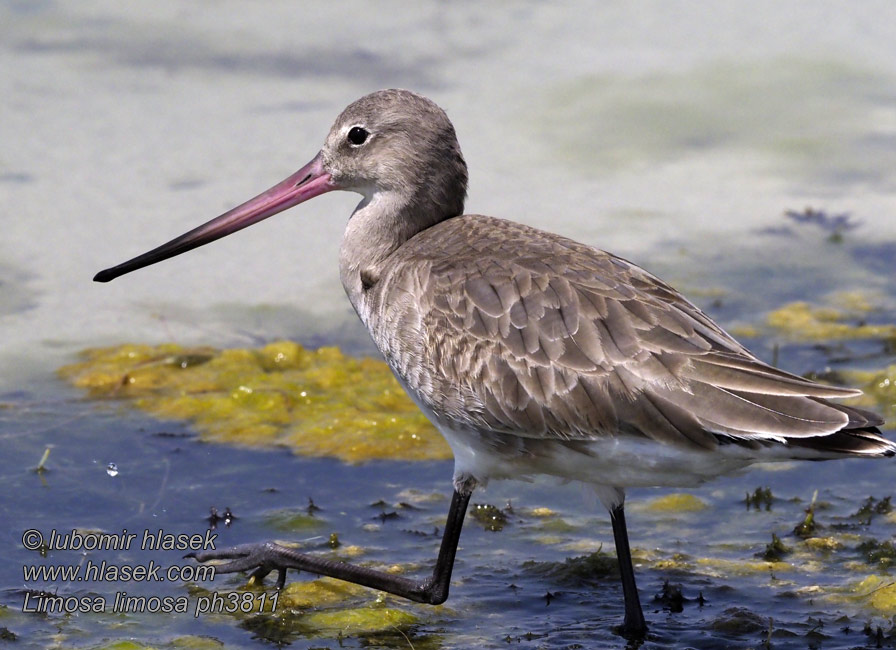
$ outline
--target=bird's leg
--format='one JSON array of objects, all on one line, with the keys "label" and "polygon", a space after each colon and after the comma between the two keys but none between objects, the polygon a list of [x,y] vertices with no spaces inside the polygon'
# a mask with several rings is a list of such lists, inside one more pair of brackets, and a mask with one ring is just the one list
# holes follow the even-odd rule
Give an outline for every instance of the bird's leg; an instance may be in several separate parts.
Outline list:
[{"label": "bird's leg", "polygon": [[647,629],[640,602],[635,580],[625,520],[623,503],[619,503],[610,510],[611,518],[618,561],[623,589],[625,612],[624,622],[620,631],[624,636],[642,636],[646,633]]},{"label": "bird's leg", "polygon": [[201,562],[225,559],[231,561],[215,566],[216,573],[229,573],[251,570],[254,578],[261,579],[272,571],[278,570],[278,587],[282,587],[286,569],[292,568],[339,579],[391,593],[417,602],[429,604],[441,604],[447,599],[452,571],[462,526],[471,492],[455,490],[452,499],[435,568],[431,578],[422,581],[418,581],[365,567],[308,554],[270,542],[241,545],[227,549],[189,553],[184,557],[192,557]]}]

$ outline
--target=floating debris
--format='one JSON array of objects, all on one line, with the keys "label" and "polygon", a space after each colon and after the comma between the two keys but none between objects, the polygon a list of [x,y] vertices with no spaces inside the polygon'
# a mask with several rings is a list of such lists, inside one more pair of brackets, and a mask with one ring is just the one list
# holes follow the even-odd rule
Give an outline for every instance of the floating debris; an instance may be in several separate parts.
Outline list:
[{"label": "floating debris", "polygon": [[858,519],[862,525],[870,525],[873,515],[878,514],[889,514],[893,509],[891,502],[891,495],[879,500],[870,495],[863,503],[861,507],[850,517]]},{"label": "floating debris", "polygon": [[814,516],[818,492],[816,489],[809,505],[805,510],[806,514],[802,522],[796,525],[793,532],[796,536],[805,539],[814,536],[817,526]]},{"label": "floating debris", "polygon": [[34,468],[33,472],[40,474],[44,473],[46,470],[46,463],[48,459],[51,452],[51,446],[47,446],[44,451],[38,465]]},{"label": "floating debris", "polygon": [[828,233],[828,241],[835,243],[841,243],[845,232],[857,229],[863,222],[852,220],[851,213],[842,213],[831,215],[822,210],[806,207],[803,211],[787,210],[784,216],[800,224],[808,224],[816,226]]},{"label": "floating debris", "polygon": [[212,506],[210,509],[210,514],[206,519],[211,530],[217,529],[217,525],[223,522],[226,527],[230,527],[234,519],[237,519],[232,513],[229,507],[225,509],[223,514],[219,513],[216,507]]},{"label": "floating debris", "polygon": [[681,586],[672,584],[666,579],[663,584],[661,592],[654,596],[654,601],[658,603],[665,609],[673,613],[679,613],[683,611],[685,599],[682,593]]},{"label": "floating debris", "polygon": [[747,510],[754,508],[758,511],[764,507],[765,511],[770,511],[773,503],[774,499],[771,489],[767,487],[757,487],[752,494],[746,493],[745,502]]},{"label": "floating debris", "polygon": [[484,527],[487,531],[497,532],[501,531],[509,521],[506,513],[495,506],[488,504],[472,504],[469,511],[470,516]]},{"label": "floating debris", "polygon": [[867,563],[885,569],[892,567],[896,562],[896,546],[890,539],[882,542],[873,539],[862,542],[857,549],[863,556]]},{"label": "floating debris", "polygon": [[772,540],[766,547],[765,551],[757,555],[767,561],[772,562],[780,562],[784,556],[791,553],[792,549],[786,546],[776,534],[772,532]]}]

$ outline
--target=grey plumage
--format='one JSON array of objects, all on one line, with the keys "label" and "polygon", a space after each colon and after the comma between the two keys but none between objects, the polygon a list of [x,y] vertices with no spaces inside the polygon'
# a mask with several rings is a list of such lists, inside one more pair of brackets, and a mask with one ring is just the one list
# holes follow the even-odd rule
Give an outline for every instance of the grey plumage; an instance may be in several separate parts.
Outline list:
[{"label": "grey plumage", "polygon": [[[857,395],[857,391],[823,385],[774,369],[756,358],[671,287],[628,261],[570,240],[509,221],[468,214],[447,220],[417,234],[387,258],[379,282],[366,293],[367,323],[396,372],[439,415],[479,429],[563,440],[635,435],[667,444],[712,451],[722,442],[785,444],[828,436],[844,429],[857,431],[850,445],[841,440],[835,453],[892,453],[892,445],[869,429],[883,422],[874,414],[829,403],[827,399]],[[822,439],[813,441],[813,449],[824,448]]]}]

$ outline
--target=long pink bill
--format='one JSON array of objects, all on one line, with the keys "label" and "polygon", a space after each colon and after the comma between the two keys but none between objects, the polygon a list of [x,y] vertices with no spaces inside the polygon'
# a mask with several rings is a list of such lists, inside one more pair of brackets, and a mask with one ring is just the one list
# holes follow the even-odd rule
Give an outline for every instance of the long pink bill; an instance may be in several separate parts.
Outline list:
[{"label": "long pink bill", "polygon": [[123,263],[100,272],[94,277],[94,281],[107,282],[127,273],[178,255],[233,233],[316,196],[338,188],[324,169],[320,153],[313,160],[289,177],[252,199],[208,222],[152,250]]}]

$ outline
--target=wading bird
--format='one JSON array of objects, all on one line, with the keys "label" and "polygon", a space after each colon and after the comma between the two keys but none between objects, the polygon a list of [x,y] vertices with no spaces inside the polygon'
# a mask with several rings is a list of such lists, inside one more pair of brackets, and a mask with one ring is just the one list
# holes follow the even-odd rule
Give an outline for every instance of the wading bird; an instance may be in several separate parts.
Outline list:
[{"label": "wading bird", "polygon": [[319,153],[299,171],[257,197],[170,242],[94,277],[100,283],[211,242],[325,192],[346,189],[362,196],[345,229],[339,256],[340,277],[349,299],[402,386],[447,440],[454,454],[453,496],[433,577],[420,582],[355,565],[328,560],[268,542],[194,554],[198,561],[227,559],[217,572],[253,571],[259,579],[276,569],[281,587],[288,567],[328,575],[434,605],[445,601],[464,516],[473,489],[491,479],[552,475],[591,484],[610,514],[623,586],[625,613],[621,633],[638,636],[646,631],[632,566],[623,507],[626,486],[692,486],[759,461],[895,455],[896,445],[879,434],[880,416],[828,400],[856,396],[860,391],[824,385],[778,370],[759,360],[668,284],[624,259],[563,237],[506,220],[463,213],[468,173],[452,124],[442,109],[425,97],[405,90],[382,90],[355,101],[339,115]]}]

